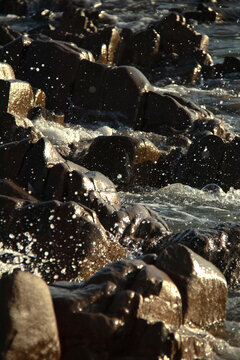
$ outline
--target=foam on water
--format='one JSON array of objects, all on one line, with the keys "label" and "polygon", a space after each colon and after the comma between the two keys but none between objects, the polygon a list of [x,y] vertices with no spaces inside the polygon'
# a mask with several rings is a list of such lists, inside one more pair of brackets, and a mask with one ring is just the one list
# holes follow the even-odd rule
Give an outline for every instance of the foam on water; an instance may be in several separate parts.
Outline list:
[{"label": "foam on water", "polygon": [[158,212],[165,219],[169,226],[174,231],[181,231],[190,228],[208,228],[222,222],[237,222],[240,218],[240,191],[232,188],[226,193],[222,191],[218,193],[206,192],[202,190],[196,189],[186,185],[180,184],[172,184],[160,189],[152,188],[142,188],[137,187],[131,192],[120,192],[121,199],[126,206],[135,203],[144,204],[149,206]]}]

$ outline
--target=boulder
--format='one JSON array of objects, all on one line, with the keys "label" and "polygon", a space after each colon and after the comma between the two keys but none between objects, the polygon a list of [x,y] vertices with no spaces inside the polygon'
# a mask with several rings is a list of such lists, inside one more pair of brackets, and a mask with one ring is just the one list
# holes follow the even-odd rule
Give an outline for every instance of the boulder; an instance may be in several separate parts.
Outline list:
[{"label": "boulder", "polygon": [[[13,69],[17,79],[21,79],[19,77],[19,72],[21,67],[24,54],[27,48],[31,43],[33,40],[27,35],[21,35],[14,40],[13,40],[8,43],[1,48],[0,49],[0,61],[9,64]],[[25,80],[27,79],[22,79]]]},{"label": "boulder", "polygon": [[220,171],[221,165],[223,158],[225,152],[226,146],[221,138],[217,136],[213,135],[206,135],[208,136],[203,136],[200,140],[194,141],[190,146],[187,153],[185,163],[182,169],[183,174],[180,178],[182,182],[195,187],[200,188],[210,183],[216,183],[220,185],[221,172]]},{"label": "boulder", "polygon": [[4,63],[0,63],[0,80],[4,80],[6,81],[11,80],[15,80],[15,75],[12,67],[8,64]]},{"label": "boulder", "polygon": [[46,107],[50,110],[54,110],[65,111],[68,103],[68,97],[71,93],[71,89],[74,83],[76,77],[79,64],[82,59],[87,59],[91,61],[94,61],[92,54],[85,50],[78,48],[76,45],[65,42],[53,40],[34,40],[27,48],[26,54],[24,56],[21,67],[21,73],[19,77],[29,82],[33,87],[42,89],[46,94]]},{"label": "boulder", "polygon": [[11,114],[7,112],[3,112],[2,111],[1,115],[0,142],[3,143],[9,143],[26,139],[26,138],[33,139],[37,140],[41,135],[41,134],[38,130],[34,129],[33,123],[28,119],[20,116]]},{"label": "boulder", "polygon": [[125,123],[135,128],[141,128],[142,120],[143,94],[153,88],[147,79],[139,70],[134,67],[126,66],[119,66],[119,67],[110,69],[106,74],[105,84],[104,88],[103,97],[103,110],[107,111],[116,112],[120,112],[125,119]]},{"label": "boulder", "polygon": [[222,190],[228,191],[230,187],[235,187],[233,188],[239,189],[240,187],[240,176],[238,171],[237,170],[239,166],[240,162],[240,157],[239,153],[240,145],[240,137],[236,136],[233,140],[225,145],[225,151],[222,158],[222,161],[219,167],[219,173],[220,181],[219,185],[224,189]]},{"label": "boulder", "polygon": [[177,286],[181,294],[183,310],[183,323],[206,328],[220,324],[225,320],[225,316],[227,297],[227,283],[222,273],[211,263],[207,261],[184,245],[178,244],[167,246],[159,256],[154,265],[167,273]]},{"label": "boulder", "polygon": [[49,290],[45,282],[41,279],[29,273],[16,270],[12,274],[3,276],[0,280],[0,290],[1,294],[0,305],[0,318],[1,322],[0,335],[1,340],[0,345],[0,350],[5,359],[17,359],[22,360],[28,358],[39,360],[45,358],[54,360],[60,359],[60,346],[56,321],[52,301]]},{"label": "boulder", "polygon": [[[140,166],[147,162],[151,162],[153,164],[157,161],[160,155],[160,152],[156,146],[148,140],[135,138],[128,136],[101,136],[94,139],[86,155],[83,159],[83,163],[87,168],[97,170],[109,177],[115,184],[121,184],[138,183]],[[143,171],[141,181],[144,182],[144,174]]]},{"label": "boulder", "polygon": [[109,262],[125,256],[126,252],[104,229],[101,225],[96,215],[92,210],[73,202],[48,201],[48,202],[31,203],[16,207],[12,211],[5,225],[5,234],[2,240],[6,246],[10,246],[15,251],[21,249],[21,253],[28,255],[32,254],[34,258],[31,260],[45,280],[52,281],[55,279],[63,280],[80,279],[86,279],[96,271]]},{"label": "boulder", "polygon": [[7,112],[23,117],[27,117],[29,111],[34,105],[34,96],[32,88],[30,84],[24,81],[16,80],[0,80],[0,89],[2,97],[0,108],[0,112]]},{"label": "boulder", "polygon": [[230,287],[239,286],[239,280],[240,268],[239,259],[239,248],[240,228],[239,223],[235,224],[228,223],[224,224],[220,224],[213,228],[206,230],[189,229],[171,236],[166,242],[160,242],[155,248],[151,248],[150,252],[154,251],[160,253],[167,245],[181,244],[188,247],[201,256],[215,265],[224,275]]},{"label": "boulder", "polygon": [[165,134],[170,134],[178,132],[182,132],[186,131],[197,117],[196,113],[192,111],[186,106],[184,106],[172,96],[168,94],[162,94],[150,91],[145,95],[145,101],[143,121],[143,129],[146,131],[151,131],[156,133]]},{"label": "boulder", "polygon": [[32,147],[32,143],[33,142],[28,139],[24,139],[20,141],[16,141],[6,144],[0,145],[0,178],[9,178],[13,180],[15,180],[17,177],[20,171],[25,157],[28,151]]},{"label": "boulder", "polygon": [[1,1],[0,4],[0,12],[3,14],[13,14],[17,15],[22,16],[26,15],[27,11],[27,1],[23,0],[10,0],[6,2],[5,1]]}]

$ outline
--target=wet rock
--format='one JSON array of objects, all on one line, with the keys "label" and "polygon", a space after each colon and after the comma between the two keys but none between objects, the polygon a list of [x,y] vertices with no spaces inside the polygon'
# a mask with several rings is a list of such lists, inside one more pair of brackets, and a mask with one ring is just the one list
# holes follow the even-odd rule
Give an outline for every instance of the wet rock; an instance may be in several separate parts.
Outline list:
[{"label": "wet rock", "polygon": [[220,178],[220,182],[219,184],[226,192],[231,186],[239,190],[240,186],[240,177],[238,171],[235,170],[239,167],[240,159],[239,153],[240,143],[240,139],[239,137],[235,137],[231,142],[226,144],[225,149],[224,156],[223,154],[222,162],[219,168]]},{"label": "wet rock", "polygon": [[0,90],[2,95],[2,99],[0,109],[1,112],[7,112],[24,117],[26,118],[29,111],[34,105],[34,96],[31,85],[26,82],[18,80],[0,80]]},{"label": "wet rock", "polygon": [[71,87],[73,86],[76,76],[79,64],[82,59],[94,60],[90,52],[79,48],[72,44],[65,42],[49,40],[34,40],[27,48],[21,68],[21,77],[29,82],[33,87],[42,89],[47,94],[46,107],[50,110],[65,110],[67,106],[67,99],[71,92]]},{"label": "wet rock", "polygon": [[152,252],[160,253],[166,245],[182,244],[193,250],[196,253],[212,263],[223,273],[230,287],[238,286],[239,282],[239,260],[238,262],[239,254],[239,224],[226,223],[218,225],[216,227],[205,230],[189,229],[174,235],[156,245],[155,249],[151,249]]},{"label": "wet rock", "polygon": [[144,130],[162,134],[166,134],[173,133],[179,131],[184,132],[193,122],[196,118],[196,114],[186,107],[181,105],[180,103],[171,96],[167,95],[163,95],[155,92],[148,92],[146,95],[146,99],[144,115]]},{"label": "wet rock", "polygon": [[145,76],[137,69],[133,67],[127,66],[119,66],[119,67],[110,69],[107,73],[105,83],[103,98],[103,110],[120,112],[124,116],[126,124],[131,126],[134,128],[141,128],[142,118],[143,94],[153,88]]},{"label": "wet rock", "polygon": [[176,244],[167,247],[159,256],[155,264],[159,268],[167,273],[177,286],[181,294],[183,310],[183,320],[184,324],[192,324],[201,327],[208,327],[224,321],[225,315],[227,296],[227,284],[225,279],[221,272],[211,263],[202,258],[184,245]]},{"label": "wet rock", "polygon": [[160,36],[155,29],[148,29],[144,30],[134,33],[129,29],[123,29],[121,33],[121,39],[118,52],[117,65],[125,65],[132,64],[141,66],[148,67],[157,60],[160,41]]},{"label": "wet rock", "polygon": [[1,25],[0,28],[0,45],[5,45],[10,42],[14,40],[21,35],[17,32],[13,30],[7,25]]},{"label": "wet rock", "polygon": [[33,197],[33,196],[23,189],[23,188],[13,181],[9,179],[0,179],[0,194],[11,197],[16,198],[22,199],[31,203],[34,203],[38,201],[37,199]]},{"label": "wet rock", "polygon": [[[140,166],[149,161],[149,162],[153,163],[157,161],[160,155],[160,151],[149,140],[140,140],[136,138],[123,136],[102,136],[95,139],[92,143],[86,155],[83,160],[83,164],[88,168],[98,170],[107,176],[116,184],[128,184],[132,182],[137,183],[139,176],[138,171],[139,173]],[[144,173],[140,181],[144,182]]]},{"label": "wet rock", "polygon": [[189,149],[187,154],[185,166],[183,168],[184,174],[184,178],[183,182],[191,186],[200,188],[210,183],[216,183],[220,185],[219,175],[221,176],[219,172],[221,162],[222,162],[225,150],[225,145],[223,141],[219,136],[209,135],[205,136],[198,141],[193,142]]},{"label": "wet rock", "polygon": [[75,106],[77,106],[86,111],[88,109],[102,109],[102,101],[106,70],[109,68],[105,65],[96,63],[85,60],[82,60],[79,65],[77,74],[72,93],[72,100]]},{"label": "wet rock", "polygon": [[38,130],[34,129],[33,123],[29,120],[25,118],[5,112],[4,111],[1,115],[0,141],[2,143],[8,143],[16,141],[20,141],[27,138],[36,139],[41,138],[41,134]]},{"label": "wet rock", "polygon": [[187,25],[184,17],[177,14],[172,13],[159,22],[150,25],[161,35],[160,52],[162,48],[165,52],[174,52],[180,55],[180,56],[184,56],[188,53],[192,52],[195,48],[206,51],[208,50],[209,39],[207,35],[202,35],[193,30],[190,25]]},{"label": "wet rock", "polygon": [[0,171],[0,178],[8,178],[14,180],[16,179],[19,173],[23,163],[25,156],[27,152],[31,147],[32,143],[30,140],[24,139],[25,140],[11,142],[6,144],[0,145],[0,164],[1,162]]},{"label": "wet rock", "polygon": [[22,16],[26,15],[27,11],[27,2],[24,0],[11,0],[7,1],[1,1],[0,4],[0,12],[3,14],[13,14],[17,15]]},{"label": "wet rock", "polygon": [[33,191],[40,196],[43,194],[45,181],[48,173],[48,168],[52,167],[60,162],[65,162],[61,156],[52,145],[46,138],[42,138],[33,145],[25,155],[20,171],[17,177],[17,181],[23,186],[29,190]]},{"label": "wet rock", "polygon": [[106,28],[97,32],[97,33],[86,36],[81,43],[81,47],[85,48],[92,52],[94,56],[100,63],[107,64],[111,65],[116,64],[116,60],[118,48],[120,40],[120,35],[118,29],[115,27],[106,27]]},{"label": "wet rock", "polygon": [[21,35],[14,40],[8,43],[0,49],[0,61],[8,64],[12,66],[13,69],[17,79],[19,79],[19,73],[22,62],[23,55],[27,47],[31,44],[32,40],[31,38],[30,38],[26,35]]},{"label": "wet rock", "polygon": [[118,354],[122,351],[130,357],[123,357],[122,360],[138,360],[149,359],[166,356],[170,359],[176,359],[180,358],[180,354],[178,350],[178,344],[176,339],[173,333],[165,326],[163,322],[159,322],[152,324],[148,324],[145,320],[139,319],[130,326],[126,327],[126,333],[122,335],[122,328],[116,334],[120,339],[121,343],[122,344],[118,346],[118,350],[114,354]]},{"label": "wet rock", "polygon": [[32,275],[26,272],[14,271],[13,274],[3,276],[0,281],[1,298],[0,305],[0,316],[2,325],[0,330],[1,340],[1,352],[5,359],[11,359],[18,358],[19,360],[28,358],[31,353],[31,358],[38,359],[44,357],[50,359],[60,359],[60,348],[57,325],[52,302],[49,290],[46,284],[43,280]]},{"label": "wet rock", "polygon": [[10,247],[17,252],[20,248],[23,254],[31,254],[35,257],[31,260],[45,280],[50,281],[57,279],[69,280],[78,278],[83,279],[87,278],[109,262],[125,256],[125,250],[115,241],[108,234],[101,225],[96,215],[92,210],[73,202],[67,202],[63,203],[56,201],[50,201],[48,202],[32,203],[13,209],[11,216],[5,225],[5,234],[3,240],[5,245]]},{"label": "wet rock", "polygon": [[4,63],[0,63],[0,79],[3,80],[15,80],[15,75],[12,67],[8,64]]}]

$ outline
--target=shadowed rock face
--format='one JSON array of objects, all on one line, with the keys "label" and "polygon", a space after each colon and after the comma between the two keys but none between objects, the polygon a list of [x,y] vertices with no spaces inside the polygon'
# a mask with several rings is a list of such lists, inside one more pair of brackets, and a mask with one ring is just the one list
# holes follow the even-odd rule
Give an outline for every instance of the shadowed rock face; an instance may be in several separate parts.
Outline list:
[{"label": "shadowed rock face", "polygon": [[45,282],[41,279],[34,276],[29,273],[16,270],[12,274],[3,276],[0,280],[0,291],[1,295],[0,304],[0,317],[1,323],[0,336],[1,340],[0,345],[0,350],[4,359],[17,359],[22,360],[27,358],[38,359],[45,358],[53,360],[60,359],[60,346],[55,315],[49,290]]}]

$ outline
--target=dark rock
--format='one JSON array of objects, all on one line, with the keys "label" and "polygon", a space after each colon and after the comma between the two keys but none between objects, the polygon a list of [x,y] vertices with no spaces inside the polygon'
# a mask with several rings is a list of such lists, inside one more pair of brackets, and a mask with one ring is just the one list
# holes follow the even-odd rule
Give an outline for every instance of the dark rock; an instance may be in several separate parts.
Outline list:
[{"label": "dark rock", "polygon": [[82,60],[79,65],[77,74],[72,93],[72,100],[75,106],[77,106],[86,111],[88,109],[102,109],[102,103],[104,87],[105,78],[106,70],[109,68],[105,65],[92,62],[86,60]]},{"label": "dark rock", "polygon": [[167,225],[160,215],[146,206],[142,205],[135,205],[126,209],[121,209],[112,213],[109,221],[107,229],[113,233],[115,237],[117,237],[122,245],[130,249],[134,253],[138,253],[139,249],[141,252],[144,243],[146,247],[150,244],[155,243],[155,240],[163,237],[171,233]]},{"label": "dark rock", "polygon": [[221,185],[220,183],[219,174],[221,178],[221,176],[219,172],[223,158],[226,147],[224,143],[220,137],[212,135],[208,135],[203,137],[198,141],[193,142],[188,151],[185,164],[183,168],[183,175],[184,179],[183,182],[191,186],[200,188],[210,183],[215,183]]},{"label": "dark rock", "polygon": [[101,30],[96,33],[86,36],[81,43],[81,47],[91,51],[96,59],[101,63],[106,64],[112,65],[116,64],[116,60],[119,43],[120,39],[120,35],[118,29],[115,27],[106,27],[105,29]]},{"label": "dark rock", "polygon": [[17,359],[22,360],[31,357],[39,360],[43,357],[50,359],[60,359],[60,348],[57,325],[52,302],[49,290],[46,284],[43,280],[32,275],[26,272],[14,271],[13,274],[3,276],[0,281],[0,290],[1,294],[0,305],[0,316],[1,322],[0,335],[1,339],[0,348],[1,353],[4,359]]},{"label": "dark rock", "polygon": [[[0,45],[5,45],[10,42],[14,40],[21,35],[17,32],[13,30],[7,25],[1,25],[0,28]],[[1,4],[0,7],[1,9]]]},{"label": "dark rock", "polygon": [[[160,155],[158,148],[154,146],[154,144],[147,140],[141,140],[136,138],[123,136],[101,136],[94,140],[89,148],[88,152],[83,160],[83,165],[90,169],[94,169],[101,172],[107,176],[116,184],[128,184],[132,182],[136,184],[138,183],[140,166],[147,162],[151,162],[153,164],[157,161]],[[144,171],[141,178],[141,182],[144,183]]]},{"label": "dark rock", "polygon": [[[75,278],[83,279],[87,278],[103,266],[109,262],[125,256],[125,250],[115,241],[108,234],[101,225],[93,211],[85,207],[73,202],[67,202],[63,203],[56,201],[31,203],[13,210],[5,226],[4,244],[16,251],[20,248],[22,253],[27,255],[30,253],[34,255],[34,259],[32,261],[46,281],[52,281],[55,279],[64,280],[77,279]],[[10,238],[7,234],[11,234]]]},{"label": "dark rock", "polygon": [[0,12],[3,14],[13,14],[17,15],[22,16],[26,15],[27,11],[27,2],[24,0],[8,0],[7,2],[3,0],[3,1],[0,2]]},{"label": "dark rock", "polygon": [[221,224],[209,230],[186,230],[169,237],[167,240],[159,242],[159,246],[157,243],[155,249],[151,249],[151,253],[153,251],[160,253],[165,246],[179,244],[185,245],[201,256],[215,265],[223,274],[226,278],[229,286],[239,286],[239,274],[240,270],[239,261],[239,224],[226,224]]},{"label": "dark rock", "polygon": [[8,178],[14,180],[16,179],[20,171],[26,154],[31,147],[33,143],[29,140],[25,139],[20,141],[16,141],[2,145],[0,145],[0,178]]},{"label": "dark rock", "polygon": [[2,143],[8,143],[16,141],[20,141],[27,138],[36,139],[38,139],[41,135],[39,131],[33,128],[33,123],[27,119],[22,117],[5,112],[2,112],[1,115],[0,141]]},{"label": "dark rock", "polygon": [[124,116],[126,124],[131,126],[135,128],[141,128],[142,120],[143,94],[153,88],[147,79],[139,70],[134,67],[126,66],[119,66],[119,67],[110,69],[106,74],[106,78],[105,82],[103,98],[103,110],[116,112],[120,112]]},{"label": "dark rock", "polygon": [[65,161],[52,145],[46,138],[42,138],[34,144],[25,155],[20,171],[17,177],[17,180],[21,185],[29,190],[33,190],[38,196],[42,196],[44,191],[44,186],[49,168],[53,167],[54,165]]},{"label": "dark rock", "polygon": [[166,17],[162,20],[150,25],[161,35],[160,51],[163,50],[166,52],[174,52],[180,55],[180,56],[184,56],[195,50],[195,48],[206,51],[208,50],[209,39],[207,35],[202,35],[193,30],[190,25],[186,25],[186,21],[185,18],[177,14],[172,13]]},{"label": "dark rock", "polygon": [[[11,65],[17,78],[19,79],[19,72],[22,62],[23,56],[27,48],[31,43],[32,41],[33,40],[26,35],[21,35],[23,36],[18,37],[14,40],[8,43],[0,49],[0,60],[1,62],[5,62],[10,65]],[[29,69],[30,67],[32,65],[29,65]]]},{"label": "dark rock", "polygon": [[144,127],[143,127],[145,131],[152,131],[157,133],[166,134],[173,133],[178,131],[184,132],[193,122],[196,118],[196,114],[189,109],[185,106],[183,106],[176,100],[171,96],[167,95],[163,95],[158,93],[152,92],[148,92],[146,95],[146,99],[144,115]]},{"label": "dark rock", "polygon": [[220,177],[220,181],[219,185],[226,191],[231,187],[238,189],[240,188],[240,177],[239,172],[235,170],[238,169],[240,161],[239,149],[240,147],[240,139],[239,137],[235,137],[230,143],[226,144],[225,149],[224,155],[223,156],[221,165],[219,168]]},{"label": "dark rock", "polygon": [[[131,43],[132,51],[133,51],[132,62],[133,64],[143,66],[148,66],[156,61],[160,43],[160,36],[155,29],[148,29],[139,32],[133,35]],[[122,64],[124,64],[124,57],[121,61]]]},{"label": "dark rock", "polygon": [[22,199],[31,203],[34,203],[38,201],[36,198],[35,198],[16,183],[9,179],[0,179],[0,194],[2,195],[20,199]]},{"label": "dark rock", "polygon": [[47,96],[46,107],[51,110],[65,110],[67,106],[67,99],[70,94],[76,77],[79,64],[82,59],[94,60],[92,56],[88,51],[81,49],[74,45],[66,42],[45,40],[34,40],[28,47],[21,68],[21,77],[29,82],[33,87],[40,88],[45,92]]},{"label": "dark rock", "polygon": [[227,296],[227,284],[225,279],[221,272],[211,263],[202,258],[184,245],[176,244],[167,247],[159,256],[155,264],[159,268],[167,273],[177,286],[181,294],[183,309],[183,318],[184,324],[192,324],[201,327],[208,327],[224,321],[225,315]]}]

